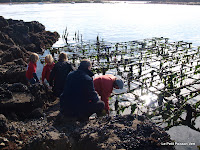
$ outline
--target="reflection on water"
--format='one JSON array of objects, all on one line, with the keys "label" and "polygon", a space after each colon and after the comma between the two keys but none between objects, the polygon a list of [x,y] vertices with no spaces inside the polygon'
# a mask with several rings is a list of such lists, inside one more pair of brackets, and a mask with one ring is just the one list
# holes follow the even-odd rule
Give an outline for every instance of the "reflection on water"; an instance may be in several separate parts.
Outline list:
[{"label": "reflection on water", "polygon": [[147,93],[149,94],[143,95],[139,98],[144,101],[144,106],[146,106],[157,107],[158,105],[157,101],[158,97],[158,96],[152,93]]}]

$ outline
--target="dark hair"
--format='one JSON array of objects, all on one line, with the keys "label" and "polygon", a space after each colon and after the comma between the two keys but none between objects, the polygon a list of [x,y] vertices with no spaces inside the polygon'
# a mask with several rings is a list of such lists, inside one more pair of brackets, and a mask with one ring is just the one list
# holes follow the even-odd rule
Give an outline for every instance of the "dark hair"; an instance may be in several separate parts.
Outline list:
[{"label": "dark hair", "polygon": [[59,56],[59,61],[68,61],[68,58],[66,53],[61,53]]},{"label": "dark hair", "polygon": [[88,67],[92,65],[90,61],[91,60],[85,59],[83,60],[82,60],[79,67],[83,69],[88,69]]}]

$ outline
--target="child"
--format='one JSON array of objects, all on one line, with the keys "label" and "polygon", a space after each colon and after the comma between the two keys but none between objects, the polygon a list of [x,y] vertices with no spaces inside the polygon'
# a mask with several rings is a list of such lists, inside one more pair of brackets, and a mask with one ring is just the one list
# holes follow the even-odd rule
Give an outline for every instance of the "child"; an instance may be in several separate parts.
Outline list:
[{"label": "child", "polygon": [[49,78],[51,71],[53,68],[55,63],[53,61],[55,60],[53,58],[50,54],[45,57],[45,62],[46,64],[43,69],[42,74],[42,81],[43,85],[44,83],[45,78],[49,84]]},{"label": "child", "polygon": [[34,53],[33,52],[30,56],[29,61],[27,68],[26,75],[27,80],[32,84],[37,83],[35,82],[39,82],[38,78],[36,74],[36,72],[37,64],[36,64],[39,59],[39,58],[38,54]]}]

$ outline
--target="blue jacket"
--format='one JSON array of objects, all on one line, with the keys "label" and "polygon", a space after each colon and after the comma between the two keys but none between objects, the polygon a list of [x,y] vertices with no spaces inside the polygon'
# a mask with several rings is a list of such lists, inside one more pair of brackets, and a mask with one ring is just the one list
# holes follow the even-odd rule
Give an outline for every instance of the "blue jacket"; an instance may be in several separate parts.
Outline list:
[{"label": "blue jacket", "polygon": [[72,72],[67,76],[67,80],[65,82],[64,90],[60,98],[60,103],[61,111],[67,112],[71,111],[72,112],[77,112],[79,113],[83,111],[87,108],[88,103],[90,103],[97,102],[99,99],[96,92],[95,91],[92,77],[94,74],[90,71],[88,69],[84,69],[79,67],[78,70]]}]

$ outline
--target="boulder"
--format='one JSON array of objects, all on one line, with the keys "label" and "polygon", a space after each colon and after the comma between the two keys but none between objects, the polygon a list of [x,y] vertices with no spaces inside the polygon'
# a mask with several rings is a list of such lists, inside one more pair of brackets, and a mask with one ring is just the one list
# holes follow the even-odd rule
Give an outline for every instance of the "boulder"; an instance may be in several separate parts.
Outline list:
[{"label": "boulder", "polygon": [[29,117],[32,118],[38,119],[42,117],[44,117],[43,110],[42,108],[38,108],[34,109],[30,114]]},{"label": "boulder", "polygon": [[14,63],[15,61],[10,65],[9,64],[5,65],[0,65],[1,69],[0,67],[0,84],[5,83],[15,83],[20,82],[26,84],[27,84],[26,75],[25,77],[26,71],[26,67],[23,65],[17,65]]},{"label": "boulder", "polygon": [[45,48],[50,47],[58,40],[59,36],[60,35],[56,32],[45,31],[45,26],[40,23],[36,21],[29,22],[25,22],[21,20],[6,19],[1,16],[0,17],[0,84],[3,83],[13,83],[20,82],[26,84],[27,84],[26,78],[25,75],[27,65],[27,61],[30,55],[30,52],[42,52]]},{"label": "boulder", "polygon": [[59,36],[60,35],[56,32],[45,31],[45,26],[38,22],[39,21],[25,22],[21,20],[4,19],[1,15],[0,22],[0,31],[2,32],[2,36],[0,33],[0,37],[4,37],[0,39],[2,39],[4,42],[1,43],[5,43],[6,40],[7,42],[11,39],[13,43],[19,46],[25,47],[27,51],[40,52],[45,48],[50,47],[58,40]]},{"label": "boulder", "polygon": [[8,26],[8,24],[7,20],[5,20],[1,15],[0,18],[0,29],[2,29],[4,27]]},{"label": "boulder", "polygon": [[21,83],[16,83],[12,84],[12,85],[8,87],[8,90],[12,92],[28,92],[29,91],[27,86]]},{"label": "boulder", "polygon": [[9,91],[4,89],[1,87],[0,88],[0,101],[1,103],[3,99],[9,99],[13,98],[12,92]]},{"label": "boulder", "polygon": [[6,117],[2,114],[0,114],[0,130],[1,128],[0,133],[3,133],[8,131],[8,122]]},{"label": "boulder", "polygon": [[55,98],[53,95],[52,91],[51,91],[46,87],[44,85],[38,84],[27,86],[21,83],[15,83],[13,84],[4,84],[0,85],[0,113],[1,113],[7,116],[8,118],[16,120],[23,120],[27,118],[38,118],[43,117],[43,109],[45,109],[47,103],[55,100]]},{"label": "boulder", "polygon": [[53,150],[71,150],[71,145],[70,145],[68,137],[64,135],[64,136],[58,132],[54,131],[49,131],[48,134],[48,136],[43,136],[45,137],[41,138],[38,137],[29,144],[26,145],[24,149],[29,150],[33,150],[37,149],[42,150],[48,150],[46,149]]}]

